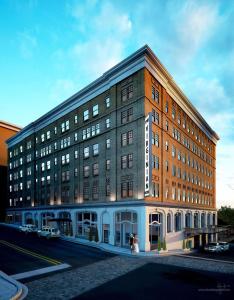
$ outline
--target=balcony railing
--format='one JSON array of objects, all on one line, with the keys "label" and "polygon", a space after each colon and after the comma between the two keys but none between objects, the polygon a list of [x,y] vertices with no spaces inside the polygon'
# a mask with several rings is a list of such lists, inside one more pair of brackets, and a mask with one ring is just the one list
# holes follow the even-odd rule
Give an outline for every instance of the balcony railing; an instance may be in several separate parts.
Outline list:
[{"label": "balcony railing", "polygon": [[225,226],[212,225],[205,227],[201,228],[197,228],[185,227],[184,230],[184,234],[186,238],[202,234],[211,234],[223,232],[228,231],[230,230],[230,226]]}]

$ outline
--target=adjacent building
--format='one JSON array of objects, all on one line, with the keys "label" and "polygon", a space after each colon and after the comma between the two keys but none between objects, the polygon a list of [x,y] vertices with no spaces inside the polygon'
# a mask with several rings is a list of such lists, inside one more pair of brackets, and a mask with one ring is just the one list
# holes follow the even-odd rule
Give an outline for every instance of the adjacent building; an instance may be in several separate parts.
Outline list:
[{"label": "adjacent building", "polygon": [[171,76],[150,48],[146,45],[105,73],[95,81],[26,127],[8,141],[9,177],[9,207],[7,211],[8,222],[19,223],[34,223],[39,227],[52,222],[56,223],[64,234],[73,236],[79,239],[90,239],[122,247],[129,247],[129,234],[138,234],[141,251],[148,251],[156,248],[159,241],[166,242],[167,249],[177,249],[183,246],[196,247],[205,242],[215,239],[215,230],[217,223],[216,200],[216,144],[219,138],[173,80]]},{"label": "adjacent building", "polygon": [[21,128],[19,127],[4,121],[0,120],[0,221],[4,221],[5,219],[5,210],[7,206],[8,203],[7,198],[7,169],[8,161],[7,156],[8,158],[7,151],[7,147],[6,140],[8,139],[17,133]]}]

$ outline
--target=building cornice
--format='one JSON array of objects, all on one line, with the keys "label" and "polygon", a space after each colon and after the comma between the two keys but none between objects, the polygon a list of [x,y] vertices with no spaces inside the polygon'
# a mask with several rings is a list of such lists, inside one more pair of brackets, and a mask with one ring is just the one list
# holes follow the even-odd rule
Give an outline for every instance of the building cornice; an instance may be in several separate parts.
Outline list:
[{"label": "building cornice", "polygon": [[0,121],[0,127],[8,129],[13,131],[18,132],[23,128],[21,127],[20,127],[11,123],[1,120]]},{"label": "building cornice", "polygon": [[25,127],[13,137],[7,140],[8,146],[10,147],[19,142],[29,135],[34,133],[48,125],[97,96],[106,91],[112,86],[123,80],[143,68],[147,68],[152,74],[162,85],[166,89],[168,93],[185,111],[189,116],[202,131],[216,144],[219,139],[218,135],[214,132],[204,119],[188,99],[174,81],[172,77],[147,44],[141,48],[112,68],[96,80],[45,114],[34,122]]}]

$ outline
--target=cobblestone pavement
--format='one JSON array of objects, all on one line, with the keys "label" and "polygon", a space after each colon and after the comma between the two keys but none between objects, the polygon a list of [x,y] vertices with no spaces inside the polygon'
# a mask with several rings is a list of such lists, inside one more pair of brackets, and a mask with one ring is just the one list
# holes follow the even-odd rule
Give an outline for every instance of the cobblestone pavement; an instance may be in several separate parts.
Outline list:
[{"label": "cobblestone pavement", "polygon": [[40,299],[46,300],[53,299],[59,300],[60,299],[68,299],[72,298],[101,285],[111,280],[121,276],[142,266],[150,262],[153,263],[159,263],[207,271],[220,272],[234,274],[234,264],[210,261],[179,256],[172,256],[144,258],[120,256],[117,256],[112,258],[79,268],[33,281],[26,284],[29,290],[27,300],[31,299],[35,300]]},{"label": "cobblestone pavement", "polygon": [[54,299],[58,300],[61,299],[69,299],[73,297],[77,296],[87,291],[125,274],[145,264],[145,260],[129,257],[117,256],[112,258],[79,268],[69,271],[61,273],[48,277],[37,280],[31,282],[26,284],[29,290],[27,300],[34,300],[41,299],[45,300]]}]

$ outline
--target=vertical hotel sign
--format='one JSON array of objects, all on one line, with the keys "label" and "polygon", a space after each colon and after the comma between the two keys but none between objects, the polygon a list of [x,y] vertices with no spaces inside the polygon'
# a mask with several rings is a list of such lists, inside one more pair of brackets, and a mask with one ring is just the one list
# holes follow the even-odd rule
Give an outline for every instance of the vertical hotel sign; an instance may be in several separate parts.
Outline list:
[{"label": "vertical hotel sign", "polygon": [[149,113],[148,116],[145,117],[145,196],[149,196],[150,194],[150,188],[152,169],[151,171],[152,163],[152,120],[152,113]]}]

